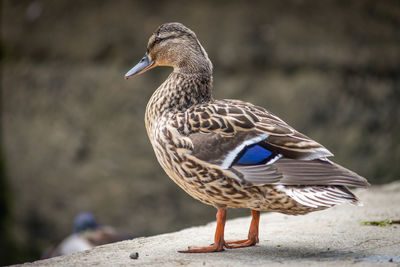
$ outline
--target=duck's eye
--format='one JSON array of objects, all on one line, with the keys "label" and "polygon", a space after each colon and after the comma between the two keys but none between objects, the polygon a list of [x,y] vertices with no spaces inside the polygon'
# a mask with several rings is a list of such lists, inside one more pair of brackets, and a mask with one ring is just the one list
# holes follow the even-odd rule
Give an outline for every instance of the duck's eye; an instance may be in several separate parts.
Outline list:
[{"label": "duck's eye", "polygon": [[154,43],[157,44],[161,42],[162,40],[162,38],[158,37],[156,37]]}]

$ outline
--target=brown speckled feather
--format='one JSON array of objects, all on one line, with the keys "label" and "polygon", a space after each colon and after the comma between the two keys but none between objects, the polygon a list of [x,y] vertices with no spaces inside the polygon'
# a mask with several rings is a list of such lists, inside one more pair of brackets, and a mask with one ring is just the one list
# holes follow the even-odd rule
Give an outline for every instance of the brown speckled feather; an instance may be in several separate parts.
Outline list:
[{"label": "brown speckled feather", "polygon": [[[140,74],[156,66],[172,66],[174,70],[167,79],[153,94],[146,108],[145,122],[147,131],[158,161],[170,178],[191,196],[218,209],[217,216],[217,225],[214,244],[206,247],[190,248],[184,252],[210,252],[223,251],[224,247],[235,248],[255,245],[258,241],[258,224],[260,211],[272,211],[296,215],[324,209],[342,203],[357,204],[357,198],[345,186],[367,186],[368,182],[362,177],[328,160],[332,153],[317,142],[298,132],[283,121],[263,108],[238,100],[214,100],[212,96],[212,64],[193,31],[179,23],[168,23],[160,26],[149,39],[146,53],[142,60],[125,75],[129,77]],[[224,241],[224,228],[227,208],[250,208],[253,216],[247,239],[231,242]]]},{"label": "brown speckled feather", "polygon": [[186,111],[190,132],[185,132],[185,134],[201,133],[214,134],[218,134],[221,136],[200,135],[196,135],[193,141],[202,143],[210,141],[207,139],[219,139],[219,143],[225,141],[220,139],[225,138],[233,146],[231,138],[237,138],[237,144],[243,141],[260,135],[267,134],[268,136],[264,141],[272,146],[278,151],[292,158],[306,159],[310,159],[333,156],[328,150],[318,143],[304,135],[298,132],[283,121],[263,108],[255,106],[249,103],[236,100],[220,100],[204,105],[198,105],[191,108]]},{"label": "brown speckled feather", "polygon": [[[218,208],[239,207],[261,210],[277,211],[289,214],[304,214],[311,211],[322,209],[345,200],[356,201],[356,197],[343,186],[364,186],[368,184],[364,178],[326,159],[333,154],[317,142],[298,132],[279,118],[261,107],[238,100],[214,100],[212,96],[213,83],[211,62],[193,31],[178,23],[168,23],[160,26],[149,39],[146,56],[131,70],[127,73],[127,77],[141,73],[155,66],[172,66],[174,70],[167,79],[153,94],[146,108],[146,129],[159,162],[170,178],[194,198]],[[246,156],[259,153],[260,150],[268,154],[258,162],[247,162]],[[320,203],[319,198],[325,199],[325,203]],[[259,151],[252,150],[255,146]]]},{"label": "brown speckled feather", "polygon": [[[186,128],[191,129],[185,133],[190,139],[193,145],[191,154],[196,157],[206,162],[222,166],[226,155],[247,140],[253,139],[267,134],[268,136],[260,140],[271,146],[271,150],[284,156],[275,163],[270,164],[247,166],[224,166],[230,169],[248,183],[255,185],[277,184],[298,185],[334,185],[367,186],[365,179],[350,171],[330,161],[324,159],[332,155],[328,150],[318,143],[296,131],[284,122],[264,109],[241,101],[223,100],[205,105],[198,105],[186,111],[189,124]],[[325,160],[317,160],[321,158]]]}]

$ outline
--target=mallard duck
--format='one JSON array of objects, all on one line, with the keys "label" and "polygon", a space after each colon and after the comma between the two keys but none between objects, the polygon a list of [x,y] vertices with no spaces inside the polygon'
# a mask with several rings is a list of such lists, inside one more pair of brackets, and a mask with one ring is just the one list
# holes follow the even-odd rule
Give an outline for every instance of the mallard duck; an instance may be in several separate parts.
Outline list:
[{"label": "mallard duck", "polygon": [[132,237],[131,236],[119,233],[111,226],[103,226],[98,223],[92,213],[88,212],[79,212],[74,219],[74,224],[73,233],[64,239],[59,245],[51,247],[44,252],[42,259],[79,252],[82,251],[91,249],[97,246],[115,242],[125,240]]},{"label": "mallard duck", "polygon": [[[343,203],[357,204],[358,199],[347,187],[365,187],[369,185],[366,179],[328,159],[334,155],[319,143],[300,133],[276,116],[263,108],[240,100],[215,100],[212,95],[213,87],[212,64],[206,52],[193,31],[179,23],[166,23],[158,27],[149,39],[144,57],[124,75],[126,79],[143,73],[157,66],[173,66],[173,71],[153,94],[147,105],[145,116],[146,130],[159,163],[171,179],[190,195],[196,199],[217,209],[217,223],[214,243],[209,246],[189,248],[179,252],[194,253],[222,251],[226,248],[236,248],[254,246],[258,241],[260,211],[272,211],[295,215],[321,210]],[[225,241],[224,232],[227,208],[247,208],[251,210],[252,218],[247,240]]]}]

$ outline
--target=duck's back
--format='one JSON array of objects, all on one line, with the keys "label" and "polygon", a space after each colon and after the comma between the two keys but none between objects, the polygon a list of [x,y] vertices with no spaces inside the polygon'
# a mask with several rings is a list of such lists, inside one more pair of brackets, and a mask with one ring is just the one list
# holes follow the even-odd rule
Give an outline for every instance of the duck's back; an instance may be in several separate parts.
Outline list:
[{"label": "duck's back", "polygon": [[183,111],[172,112],[156,121],[158,129],[153,146],[161,164],[171,178],[192,196],[208,204],[219,206],[224,205],[228,207],[243,207],[261,210],[271,210],[294,214],[300,214],[345,202],[356,203],[357,199],[345,186],[364,186],[368,184],[365,179],[327,159],[333,155],[320,144],[295,130],[283,121],[263,108],[239,100],[218,100],[195,105]]}]

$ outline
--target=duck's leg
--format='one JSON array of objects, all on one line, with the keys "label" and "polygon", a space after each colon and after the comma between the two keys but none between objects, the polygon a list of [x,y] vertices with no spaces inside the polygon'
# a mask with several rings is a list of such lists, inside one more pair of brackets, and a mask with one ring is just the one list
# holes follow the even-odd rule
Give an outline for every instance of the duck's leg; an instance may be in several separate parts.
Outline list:
[{"label": "duck's leg", "polygon": [[228,248],[238,248],[252,246],[259,242],[258,234],[259,232],[259,224],[260,212],[255,210],[251,210],[252,216],[252,220],[250,226],[248,235],[248,239],[243,240],[231,241],[226,242],[225,245]]},{"label": "duck's leg", "polygon": [[217,221],[217,224],[215,234],[215,241],[213,245],[202,247],[194,247],[190,246],[188,250],[180,251],[178,252],[185,253],[198,253],[215,252],[224,251],[225,242],[224,239],[224,231],[226,219],[226,209],[218,209],[216,217]]}]

